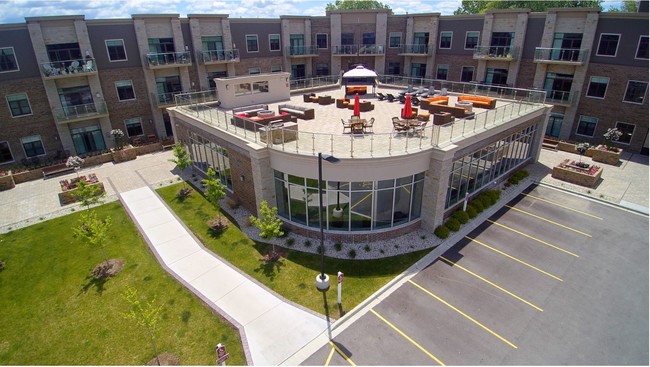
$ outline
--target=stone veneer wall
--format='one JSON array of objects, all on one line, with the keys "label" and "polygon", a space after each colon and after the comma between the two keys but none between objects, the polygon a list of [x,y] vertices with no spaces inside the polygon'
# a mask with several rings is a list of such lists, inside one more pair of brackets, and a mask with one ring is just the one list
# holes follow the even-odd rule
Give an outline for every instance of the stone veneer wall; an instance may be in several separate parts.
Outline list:
[{"label": "stone veneer wall", "polygon": [[[419,229],[421,225],[421,221],[417,220],[402,227],[379,232],[368,233],[350,232],[341,232],[325,231],[324,236],[326,241],[357,242],[370,242],[389,239],[399,237],[407,234]],[[284,227],[296,234],[319,240],[320,238],[320,232],[319,228],[310,228],[300,227],[284,221]]]}]

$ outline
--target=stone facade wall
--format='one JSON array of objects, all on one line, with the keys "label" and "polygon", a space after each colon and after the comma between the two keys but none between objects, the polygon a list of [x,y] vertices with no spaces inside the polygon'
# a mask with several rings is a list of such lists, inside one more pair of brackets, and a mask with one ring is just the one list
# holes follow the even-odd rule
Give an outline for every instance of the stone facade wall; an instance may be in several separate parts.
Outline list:
[{"label": "stone facade wall", "polygon": [[[283,66],[283,60],[282,56],[275,56],[273,57],[269,57],[257,59],[241,59],[240,63],[235,63],[234,66],[236,75],[249,75],[249,68],[259,67],[261,69],[261,73],[270,73],[272,66]],[[291,70],[284,70],[289,72]]]},{"label": "stone facade wall", "polygon": [[[407,234],[419,229],[421,225],[420,221],[415,221],[405,226],[381,232],[367,233],[345,232],[335,232],[325,231],[324,236],[326,241],[339,241],[343,243],[350,242],[368,242],[370,243],[375,241],[389,239],[399,237]],[[293,233],[318,240],[320,239],[320,232],[319,228],[311,228],[299,227],[285,221],[284,227]]]},{"label": "stone facade wall", "polygon": [[476,71],[478,63],[477,61],[467,57],[468,56],[454,55],[443,55],[439,54],[436,58],[435,64],[433,68],[433,73],[432,77],[436,79],[437,70],[437,66],[443,64],[448,65],[448,76],[447,80],[455,82],[460,82],[461,76],[462,67],[474,67],[474,81],[476,77]]}]

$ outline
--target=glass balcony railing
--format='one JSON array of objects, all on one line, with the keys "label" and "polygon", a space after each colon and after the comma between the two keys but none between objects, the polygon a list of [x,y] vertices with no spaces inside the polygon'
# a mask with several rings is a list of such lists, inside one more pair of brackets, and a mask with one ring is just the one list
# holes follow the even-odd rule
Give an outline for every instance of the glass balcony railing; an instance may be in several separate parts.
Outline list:
[{"label": "glass balcony railing", "polygon": [[414,55],[428,55],[429,53],[429,46],[426,44],[402,44],[399,48],[399,54]]},{"label": "glass balcony railing", "polygon": [[359,49],[358,45],[334,45],[336,46],[332,46],[332,54],[335,55],[357,55],[358,53],[358,49]]},{"label": "glass balcony railing", "polygon": [[53,114],[57,122],[62,123],[68,123],[93,118],[101,117],[104,115],[108,115],[107,107],[105,101],[87,104],[61,107],[53,109]]},{"label": "glass balcony railing", "polygon": [[535,49],[534,62],[546,62],[551,63],[555,62],[560,63],[583,64],[586,62],[589,53],[589,49],[573,49],[551,48],[544,48],[538,47]]},{"label": "glass balcony railing", "polygon": [[378,45],[375,44],[371,45],[359,45],[359,52],[358,50],[359,55],[383,55],[385,52],[385,47],[382,45]]},{"label": "glass balcony railing", "polygon": [[236,62],[240,62],[239,49],[232,49],[230,50],[215,50],[201,51],[197,52],[197,58],[199,61],[199,63],[206,64],[221,63]]},{"label": "glass balcony railing", "polygon": [[41,64],[42,72],[45,78],[50,78],[72,77],[77,76],[86,75],[90,73],[96,73],[97,69],[95,59],[87,57],[89,58],[75,60],[55,61]]},{"label": "glass balcony railing", "polygon": [[151,68],[163,67],[168,66],[187,66],[191,65],[191,56],[189,51],[185,51],[183,52],[155,53],[149,53],[144,55],[146,65],[147,65]]},{"label": "glass balcony railing", "polygon": [[286,47],[287,53],[290,56],[317,56],[318,54],[318,49],[316,45],[312,45],[310,46],[290,46]]},{"label": "glass balcony railing", "polygon": [[290,90],[298,90],[319,87],[332,86],[336,85],[339,81],[339,75],[332,75],[328,76],[320,76],[311,78],[291,79],[290,82]]},{"label": "glass balcony railing", "polygon": [[360,56],[369,55],[367,56],[383,55],[385,52],[385,46],[383,45],[372,44],[368,45],[360,44],[355,45],[348,45],[332,46],[332,55],[355,55]]},{"label": "glass balcony railing", "polygon": [[519,48],[512,46],[477,46],[474,50],[473,58],[476,59],[507,60],[508,61],[517,60],[519,56]]},{"label": "glass balcony railing", "polygon": [[546,101],[547,103],[563,105],[567,105],[569,106],[574,105],[578,97],[578,91],[568,91],[550,90],[546,92]]}]

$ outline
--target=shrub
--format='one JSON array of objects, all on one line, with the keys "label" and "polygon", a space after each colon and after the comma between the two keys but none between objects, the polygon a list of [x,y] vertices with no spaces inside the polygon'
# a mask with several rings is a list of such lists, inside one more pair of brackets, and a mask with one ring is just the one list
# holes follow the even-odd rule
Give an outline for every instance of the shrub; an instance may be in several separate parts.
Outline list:
[{"label": "shrub", "polygon": [[471,219],[475,218],[478,214],[476,210],[473,206],[469,205],[468,204],[466,211],[467,214],[469,219]]},{"label": "shrub", "polygon": [[480,200],[472,200],[468,206],[470,205],[474,207],[477,212],[477,213],[481,213],[484,209],[484,207],[481,202]]},{"label": "shrub", "polygon": [[445,226],[450,230],[456,232],[460,229],[461,225],[459,221],[457,219],[453,218],[449,218],[445,223]]},{"label": "shrub", "polygon": [[334,245],[335,250],[338,252],[342,250],[342,243],[340,242],[336,242]]},{"label": "shrub", "polygon": [[226,205],[232,210],[236,209],[239,207],[239,203],[235,200],[231,198],[227,198],[225,201]]},{"label": "shrub", "polygon": [[492,205],[492,202],[490,198],[487,194],[483,193],[481,193],[478,197],[478,201],[479,199],[483,206],[483,208],[487,208]]},{"label": "shrub", "polygon": [[295,241],[295,239],[291,237],[289,238],[287,238],[285,242],[286,242],[286,245],[290,247],[294,245]]},{"label": "shrub", "polygon": [[304,242],[304,246],[307,248],[309,248],[312,244],[310,240],[308,239],[307,238]]},{"label": "shrub", "polygon": [[434,234],[439,238],[444,239],[448,238],[448,237],[450,233],[449,228],[447,228],[444,224],[439,226],[434,230]]},{"label": "shrub", "polygon": [[356,257],[356,250],[352,249],[350,251],[349,249],[348,256],[353,259]]},{"label": "shrub", "polygon": [[364,247],[364,251],[369,252],[371,251],[371,249],[369,245],[367,243]]},{"label": "shrub", "polygon": [[465,224],[469,221],[469,217],[467,213],[466,212],[462,210],[458,210],[452,214],[452,217],[459,221],[460,224]]}]

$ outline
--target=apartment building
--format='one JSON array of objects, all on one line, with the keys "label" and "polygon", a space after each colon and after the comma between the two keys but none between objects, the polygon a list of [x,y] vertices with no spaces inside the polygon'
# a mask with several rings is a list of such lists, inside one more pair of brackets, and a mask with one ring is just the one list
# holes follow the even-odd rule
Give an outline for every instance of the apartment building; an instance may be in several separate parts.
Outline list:
[{"label": "apartment building", "polygon": [[293,80],[322,75],[336,75],[360,64],[383,74],[534,89],[546,91],[546,103],[554,106],[547,123],[546,136],[598,144],[607,128],[616,127],[624,133],[618,144],[622,149],[648,154],[648,13],[601,13],[596,9],[572,8],[533,13],[525,9],[495,10],[479,15],[445,16],[436,13],[393,15],[385,11],[332,11],[317,17],[287,15],[276,19],[230,19],[226,14],[198,14],[182,18],[176,14],[138,14],[128,19],[86,20],[84,16],[28,17],[24,23],[0,25],[0,93],[5,100],[0,109],[0,168],[54,159],[71,154],[82,155],[112,147],[111,129],[122,129],[129,138],[154,136],[160,138],[171,136],[173,131],[166,108],[174,105],[174,95],[181,92],[205,91],[205,97],[217,99],[214,89],[214,78],[283,71],[290,72]]}]

